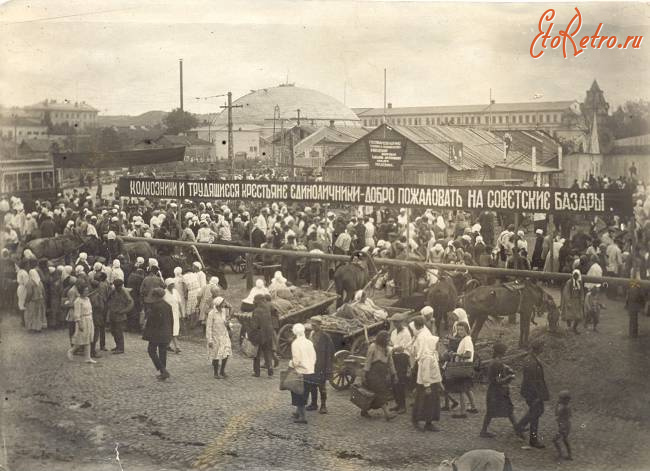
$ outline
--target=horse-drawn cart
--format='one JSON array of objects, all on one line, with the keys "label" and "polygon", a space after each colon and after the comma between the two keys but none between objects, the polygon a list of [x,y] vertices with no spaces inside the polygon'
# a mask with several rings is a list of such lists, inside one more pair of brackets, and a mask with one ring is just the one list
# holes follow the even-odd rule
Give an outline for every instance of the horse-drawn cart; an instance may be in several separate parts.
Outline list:
[{"label": "horse-drawn cart", "polygon": [[[294,339],[292,331],[292,328],[295,323],[304,323],[310,318],[316,315],[325,314],[331,305],[337,300],[337,294],[301,288],[304,291],[310,292],[315,301],[300,309],[291,311],[285,314],[280,314],[278,318],[278,323],[276,333],[277,352],[279,356],[286,359],[291,357],[291,343]],[[234,314],[242,326],[243,330],[249,330],[252,317],[252,312],[239,312]]]},{"label": "horse-drawn cart", "polygon": [[[368,349],[369,343],[376,334],[382,330],[389,330],[391,326],[391,321],[387,320],[376,322],[350,331],[330,329],[324,326],[323,331],[329,334],[335,347],[336,352],[334,357],[332,378],[328,382],[337,390],[341,390],[349,388],[354,381],[357,375],[358,363],[358,359],[365,357]],[[388,313],[388,318],[398,313],[406,313],[407,317],[407,322],[418,313],[417,312],[404,308],[380,306]]]}]

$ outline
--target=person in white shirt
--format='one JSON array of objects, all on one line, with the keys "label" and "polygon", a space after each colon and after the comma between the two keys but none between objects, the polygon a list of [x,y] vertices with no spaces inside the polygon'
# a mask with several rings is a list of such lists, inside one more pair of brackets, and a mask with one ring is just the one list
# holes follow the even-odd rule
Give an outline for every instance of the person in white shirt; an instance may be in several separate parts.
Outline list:
[{"label": "person in white shirt", "polygon": [[[293,325],[292,331],[296,338],[291,345],[292,359],[289,364],[289,367],[294,369],[297,374],[302,375],[303,382],[308,383],[313,382],[313,377],[315,369],[316,357],[316,352],[313,343],[305,337],[305,328],[303,324],[298,323]],[[308,397],[309,388],[303,385],[303,394],[297,394],[291,390],[292,405],[297,407],[293,415],[295,423],[306,424],[305,409]]]},{"label": "person in white shirt", "polygon": [[393,385],[393,389],[396,406],[390,409],[392,411],[397,411],[398,415],[406,412],[406,389],[408,382],[408,377],[410,362],[410,351],[413,340],[410,330],[404,325],[407,315],[403,311],[395,314],[389,319],[393,324],[394,328],[390,334],[390,344],[392,347],[392,353],[393,361],[397,375],[396,381]]},{"label": "person in white shirt", "polygon": [[374,238],[375,232],[374,219],[370,217],[366,217],[364,227],[365,225],[365,246],[370,247],[371,249],[375,247],[375,242]]},{"label": "person in white shirt", "polygon": [[437,348],[439,338],[431,333],[431,331],[427,328],[423,317],[419,316],[414,319],[415,331],[415,340],[413,344],[413,355],[418,367],[417,371],[415,401],[412,416],[412,422],[415,428],[419,429],[419,421],[425,421],[424,431],[439,431],[433,422],[440,419],[440,396],[442,377],[439,367],[439,362]]}]

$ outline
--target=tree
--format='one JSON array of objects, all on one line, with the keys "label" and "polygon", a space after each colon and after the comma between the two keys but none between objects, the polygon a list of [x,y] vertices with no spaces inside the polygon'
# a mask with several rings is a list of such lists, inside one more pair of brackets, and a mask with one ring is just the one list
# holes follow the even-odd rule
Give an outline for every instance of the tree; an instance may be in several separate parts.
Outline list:
[{"label": "tree", "polygon": [[167,129],[167,133],[172,134],[178,134],[183,133],[193,128],[198,126],[199,123],[197,118],[193,114],[177,108],[168,114],[163,120],[163,122]]},{"label": "tree", "polygon": [[111,127],[106,127],[99,129],[95,137],[96,141],[97,150],[102,151],[112,151],[121,150],[122,144],[120,137],[115,129]]},{"label": "tree", "polygon": [[627,100],[623,106],[619,106],[613,114],[609,117],[608,126],[616,139],[642,135],[650,133],[650,102],[643,100]]}]

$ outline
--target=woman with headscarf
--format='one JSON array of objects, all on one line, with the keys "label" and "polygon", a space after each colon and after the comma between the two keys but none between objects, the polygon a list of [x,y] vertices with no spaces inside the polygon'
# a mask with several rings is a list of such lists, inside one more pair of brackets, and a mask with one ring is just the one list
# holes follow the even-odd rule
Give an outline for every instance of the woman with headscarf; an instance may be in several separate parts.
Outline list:
[{"label": "woman with headscarf", "polygon": [[388,421],[396,416],[389,414],[387,404],[392,396],[392,384],[397,375],[392,356],[389,347],[390,334],[386,331],[380,331],[377,335],[373,343],[369,346],[363,372],[365,387],[375,394],[372,402],[367,409],[361,409],[361,416],[368,418],[370,417],[368,410],[373,409],[382,409],[385,419]]},{"label": "woman with headscarf", "polygon": [[502,359],[506,352],[507,348],[505,344],[498,342],[493,347],[493,358],[488,369],[488,379],[489,383],[486,395],[486,411],[481,431],[480,436],[484,438],[493,438],[494,434],[488,431],[489,424],[493,418],[508,418],[515,429],[517,423],[514,417],[514,408],[510,397],[509,384],[514,378],[514,371],[503,362]]},{"label": "woman with headscarf", "polygon": [[29,280],[25,286],[25,309],[24,316],[25,326],[28,331],[40,332],[43,328],[47,326],[45,298],[44,288],[37,270],[32,268],[28,273]]},{"label": "woman with headscarf", "polygon": [[287,279],[283,276],[281,271],[275,271],[274,275],[268,288],[270,294],[273,296],[278,292],[276,291],[283,289],[287,289]]},{"label": "woman with headscarf", "polygon": [[561,297],[561,319],[567,322],[567,328],[572,328],[573,332],[578,334],[578,325],[584,316],[584,288],[582,282],[582,276],[579,270],[573,270],[571,279],[567,280],[562,290]]},{"label": "woman with headscarf", "polygon": [[68,326],[68,331],[71,344],[72,346],[72,339],[75,329],[75,324],[73,318],[74,303],[79,296],[79,290],[77,286],[77,278],[74,276],[68,276],[65,280],[64,285],[64,289],[62,301],[62,305],[66,315],[65,320]]},{"label": "woman with headscarf", "polygon": [[74,352],[77,347],[84,347],[85,363],[97,363],[91,356],[91,345],[94,335],[94,325],[92,317],[92,306],[88,296],[89,292],[88,286],[84,284],[79,289],[79,295],[74,302],[72,320],[75,326],[75,330],[72,339],[72,346],[67,352],[68,359],[72,361]]},{"label": "woman with headscarf", "polygon": [[26,268],[27,264],[25,260],[21,260],[18,265],[17,278],[17,288],[16,297],[17,295],[18,309],[22,312],[23,325],[25,320],[24,316],[25,306],[26,290],[26,286],[29,282],[29,276],[28,272]]},{"label": "woman with headscarf", "polygon": [[163,300],[169,304],[172,308],[173,325],[172,328],[172,337],[171,342],[174,348],[168,347],[168,351],[173,351],[177,354],[181,352],[180,348],[178,346],[177,339],[180,332],[180,320],[183,315],[184,306],[178,293],[175,287],[175,278],[167,278],[165,281],[166,288]]},{"label": "woman with headscarf", "polygon": [[291,345],[291,350],[292,358],[288,367],[295,369],[296,373],[302,376],[303,383],[308,383],[303,385],[303,394],[297,394],[291,391],[292,405],[297,408],[293,415],[295,423],[306,424],[305,407],[307,402],[310,389],[308,385],[315,382],[314,375],[317,356],[313,343],[305,337],[305,328],[303,324],[297,323],[292,326],[292,331],[295,337]]},{"label": "woman with headscarf", "polygon": [[229,320],[228,315],[231,306],[221,296],[217,296],[212,303],[212,307],[207,316],[206,323],[206,334],[208,358],[213,367],[213,374],[215,379],[226,378],[225,368],[228,358],[232,353],[232,349],[230,337],[227,325]]},{"label": "woman with headscarf", "polygon": [[354,300],[350,303],[350,307],[353,309],[364,318],[373,322],[386,320],[388,317],[388,312],[375,304],[367,295],[364,290],[359,290],[355,293]]},{"label": "woman with headscarf", "polygon": [[[472,377],[469,378],[460,378],[446,381],[445,386],[449,392],[454,392],[459,394],[460,402],[460,413],[451,415],[454,418],[467,418],[466,411],[473,414],[479,413],[475,406],[473,394],[471,390],[473,385]],[[467,362],[472,363],[474,360],[474,346],[471,338],[469,334],[470,329],[468,323],[459,321],[456,327],[457,336],[460,340],[455,352],[450,353],[453,362]],[[466,410],[465,403],[465,397],[468,397],[470,408]]]},{"label": "woman with headscarf", "polygon": [[419,428],[418,422],[425,421],[424,431],[439,431],[433,422],[440,420],[440,399],[439,395],[441,388],[442,377],[439,366],[437,347],[439,338],[431,333],[429,329],[425,327],[424,317],[419,316],[414,319],[415,337],[412,348],[414,359],[417,364],[417,371],[415,399],[412,415],[412,422],[415,428]]},{"label": "woman with headscarf", "polygon": [[560,252],[566,240],[558,236],[552,243],[552,247],[548,252],[545,259],[544,268],[544,272],[556,273],[559,272],[561,267],[560,262]]},{"label": "woman with headscarf", "polygon": [[88,256],[86,252],[80,252],[78,257],[75,263],[75,266],[82,266],[85,273],[89,273],[91,270],[91,268],[88,262]]},{"label": "woman with headscarf", "polygon": [[188,315],[186,311],[187,304],[187,287],[183,276],[182,267],[175,267],[173,271],[174,275],[174,286],[177,293],[180,298],[183,308],[181,311],[181,319],[185,318]]},{"label": "woman with headscarf", "polygon": [[245,312],[252,312],[255,307],[254,300],[256,295],[261,295],[265,296],[270,294],[269,290],[266,287],[263,279],[260,278],[255,281],[255,285],[250,291],[248,296],[242,300],[240,311]]},{"label": "woman with headscarf", "polygon": [[113,260],[108,277],[108,282],[113,283],[116,279],[120,279],[123,283],[125,280],[125,276],[123,270],[121,269],[121,265],[120,260],[116,258]]},{"label": "woman with headscarf", "polygon": [[183,274],[183,278],[187,291],[186,308],[185,310],[186,316],[194,316],[197,312],[200,300],[199,296],[202,288],[201,281],[199,274],[201,270],[201,264],[195,261],[192,265],[192,271],[187,273]]},{"label": "woman with headscarf", "polygon": [[50,302],[51,314],[51,318],[53,323],[53,327],[60,326],[65,316],[62,313],[63,282],[64,266],[60,265],[56,267],[56,269],[51,278],[51,298]]}]

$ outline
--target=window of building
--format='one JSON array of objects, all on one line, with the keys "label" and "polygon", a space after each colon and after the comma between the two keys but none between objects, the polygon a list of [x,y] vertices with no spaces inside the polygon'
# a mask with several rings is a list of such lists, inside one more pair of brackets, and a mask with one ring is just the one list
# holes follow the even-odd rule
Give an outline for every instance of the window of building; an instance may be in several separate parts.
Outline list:
[{"label": "window of building", "polygon": [[22,135],[23,133],[23,131],[21,130],[20,131],[19,130],[17,134],[19,135]]},{"label": "window of building", "polygon": [[523,123],[523,116],[521,115],[518,116],[518,121],[520,124]]},{"label": "window of building", "polygon": [[505,119],[505,123],[508,123],[509,121],[509,116],[506,115],[504,118]]},{"label": "window of building", "polygon": [[25,191],[29,190],[30,184],[30,174],[28,173],[22,173],[18,174],[18,185],[17,190],[20,191]]},{"label": "window of building", "polygon": [[498,120],[499,124],[502,124],[503,122],[503,118],[502,116],[498,116]]},{"label": "window of building", "polygon": [[454,117],[451,117],[449,122],[451,123],[449,124],[454,124],[455,122],[455,121]]},{"label": "window of building", "polygon": [[31,189],[34,190],[39,190],[43,188],[43,179],[42,172],[32,172],[31,175]]},{"label": "window of building", "polygon": [[558,114],[554,114],[553,117],[553,122],[556,123],[558,122]]},{"label": "window of building", "polygon": [[410,126],[412,123],[412,118],[408,118],[407,121],[407,122]]},{"label": "window of building", "polygon": [[428,118],[425,118],[425,121],[426,125],[430,125],[430,118],[426,117]]},{"label": "window of building", "polygon": [[363,122],[363,126],[367,126],[367,120],[364,119]]},{"label": "window of building", "polygon": [[469,124],[469,117],[466,116],[465,119],[465,124]]},{"label": "window of building", "polygon": [[525,122],[528,123],[530,122],[530,115],[525,115]]},{"label": "window of building", "polygon": [[16,192],[17,190],[17,184],[16,175],[14,174],[5,174],[4,177],[2,190],[7,193]]},{"label": "window of building", "polygon": [[551,122],[551,117],[548,113],[546,116],[546,122],[549,123]]},{"label": "window of building", "polygon": [[437,117],[436,120],[436,124],[439,125],[440,125],[441,122],[440,117]]},{"label": "window of building", "polygon": [[494,116],[492,116],[492,124],[495,124],[496,122],[496,117]]},{"label": "window of building", "polygon": [[45,171],[47,172],[43,172],[43,188],[45,189],[49,189],[54,187],[54,176],[53,172],[49,171]]}]

